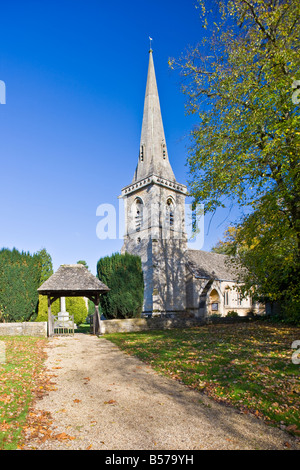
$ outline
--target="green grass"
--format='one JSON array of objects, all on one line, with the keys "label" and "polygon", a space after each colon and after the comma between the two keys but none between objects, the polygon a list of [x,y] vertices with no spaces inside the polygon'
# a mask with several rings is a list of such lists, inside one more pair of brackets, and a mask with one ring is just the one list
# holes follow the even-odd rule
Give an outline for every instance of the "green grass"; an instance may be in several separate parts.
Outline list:
[{"label": "green grass", "polygon": [[89,323],[83,323],[79,325],[78,324],[76,331],[75,329],[75,333],[79,333],[90,334],[90,332],[91,328]]},{"label": "green grass", "polygon": [[34,393],[39,384],[39,375],[42,369],[45,356],[43,350],[47,340],[45,339],[24,336],[16,337],[6,336],[8,337],[0,337],[1,347],[4,344],[5,355],[0,364],[0,450],[7,450],[16,449],[21,438],[22,430],[25,424],[30,405],[33,399]]},{"label": "green grass", "polygon": [[192,388],[205,393],[217,401],[232,405],[247,413],[251,413],[263,418],[271,424],[285,425],[290,432],[300,435],[300,418],[299,409],[300,387],[299,379],[300,365],[291,363],[294,350],[290,348],[294,340],[300,340],[300,329],[286,326],[275,326],[262,321],[249,324],[219,325],[210,325],[196,328],[132,333],[109,334],[104,336],[129,354],[135,355],[161,373],[178,380]]}]

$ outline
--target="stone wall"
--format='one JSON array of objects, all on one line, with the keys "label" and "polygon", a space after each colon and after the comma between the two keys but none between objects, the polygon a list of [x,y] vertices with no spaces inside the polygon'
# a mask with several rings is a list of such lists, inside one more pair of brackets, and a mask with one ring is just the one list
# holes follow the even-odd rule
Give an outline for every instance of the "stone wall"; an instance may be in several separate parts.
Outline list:
[{"label": "stone wall", "polygon": [[16,322],[12,323],[0,323],[0,336],[28,336],[47,337],[47,322]]},{"label": "stone wall", "polygon": [[119,333],[166,329],[177,328],[186,328],[207,325],[212,325],[245,323],[261,319],[260,314],[252,318],[247,316],[241,316],[232,318],[228,317],[208,317],[205,319],[200,319],[195,317],[179,316],[172,318],[160,317],[142,318],[126,319],[104,320],[100,321],[100,326],[101,334]]},{"label": "stone wall", "polygon": [[142,318],[124,319],[104,320],[100,321],[100,328],[101,334],[117,333],[126,332],[135,332],[149,330],[154,330],[176,328],[181,328],[197,326],[204,324],[199,319],[182,317],[172,318],[153,317],[151,318]]}]

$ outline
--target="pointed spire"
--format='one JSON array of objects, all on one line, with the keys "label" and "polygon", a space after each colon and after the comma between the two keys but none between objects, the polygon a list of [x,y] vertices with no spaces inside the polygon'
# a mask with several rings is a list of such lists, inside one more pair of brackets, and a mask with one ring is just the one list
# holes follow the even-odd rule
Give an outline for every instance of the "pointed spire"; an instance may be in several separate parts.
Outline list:
[{"label": "pointed spire", "polygon": [[150,48],[149,55],[149,61],[147,81],[145,97],[142,130],[141,134],[139,159],[133,180],[135,182],[152,175],[160,176],[172,181],[176,181],[169,161],[164,131],[159,98],[156,79],[153,58],[153,52]]}]

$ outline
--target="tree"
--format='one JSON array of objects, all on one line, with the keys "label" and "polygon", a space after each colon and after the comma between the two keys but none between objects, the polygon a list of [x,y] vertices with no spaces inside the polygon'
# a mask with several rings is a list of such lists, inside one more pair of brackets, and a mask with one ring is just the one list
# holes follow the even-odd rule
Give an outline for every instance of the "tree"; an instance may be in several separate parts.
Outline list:
[{"label": "tree", "polygon": [[128,253],[122,254],[117,253],[100,259],[97,264],[97,275],[100,280],[110,287],[110,291],[104,295],[100,296],[100,302],[103,313],[106,318],[127,318],[140,317],[142,311],[144,292],[143,274],[140,257]]},{"label": "tree", "polygon": [[[88,310],[85,302],[82,297],[66,297],[66,310],[70,315],[74,315],[74,322],[78,325],[85,322],[85,320],[88,315]],[[48,305],[47,296],[39,295],[39,301],[38,314],[35,321],[41,322],[43,321],[47,321],[48,317]],[[56,299],[51,306],[51,313],[56,316],[60,311],[60,299]]]},{"label": "tree", "polygon": [[229,227],[228,227],[224,234],[224,240],[219,240],[216,245],[212,247],[211,251],[215,253],[222,254],[230,256],[234,256],[236,253],[237,249],[234,242],[235,240],[236,231],[236,227],[232,226],[231,226]]},{"label": "tree", "polygon": [[50,255],[46,250],[45,247],[37,252],[37,256],[38,255],[40,259],[41,269],[41,273],[40,282],[41,284],[47,280],[53,273],[53,268],[52,259]]},{"label": "tree", "polygon": [[[178,61],[169,61],[172,67],[179,67],[184,80],[182,89],[187,97],[187,113],[198,113],[200,123],[191,131],[191,146],[188,160],[190,193],[195,203],[204,202],[206,214],[229,204],[237,204],[249,213],[239,222],[239,242],[248,246],[250,234],[257,236],[257,243],[243,260],[251,265],[251,271],[260,258],[261,265],[268,265],[269,272],[275,275],[279,260],[285,260],[285,275],[283,284],[276,278],[278,294],[284,291],[286,297],[290,287],[295,292],[295,284],[299,286],[300,250],[300,174],[299,153],[300,147],[299,116],[299,102],[295,94],[300,63],[299,45],[300,23],[300,4],[292,0],[222,0],[217,2],[219,17],[212,27],[211,35],[205,42],[190,50]],[[198,1],[205,28],[209,24],[211,12],[206,7],[206,2]],[[255,266],[256,273],[267,272]],[[286,247],[288,243],[290,250],[287,256]]]},{"label": "tree", "polygon": [[282,214],[274,212],[274,216],[280,220],[274,220],[270,224],[270,213],[265,220],[262,209],[259,213],[255,212],[243,219],[242,223],[228,229],[224,235],[224,240],[218,242],[212,251],[228,255],[227,262],[232,268],[236,268],[237,280],[241,283],[239,288],[242,294],[251,296],[256,300],[273,303],[280,304],[282,317],[290,323],[299,324],[300,320],[299,314],[300,310],[299,270],[297,270],[295,250],[296,250],[295,236],[284,222]]},{"label": "tree", "polygon": [[0,252],[0,321],[6,321],[10,322],[19,321],[28,321],[33,320],[37,313],[38,299],[37,289],[40,285],[42,269],[42,261],[40,255],[21,252],[15,249],[11,250],[3,248]]},{"label": "tree", "polygon": [[85,260],[80,260],[76,263],[79,264],[81,264],[84,265],[88,270],[89,268]]}]

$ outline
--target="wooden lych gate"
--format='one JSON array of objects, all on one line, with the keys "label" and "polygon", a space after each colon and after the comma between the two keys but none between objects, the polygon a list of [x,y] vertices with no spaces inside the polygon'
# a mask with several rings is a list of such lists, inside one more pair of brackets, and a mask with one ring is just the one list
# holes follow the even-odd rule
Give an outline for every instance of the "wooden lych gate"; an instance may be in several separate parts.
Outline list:
[{"label": "wooden lych gate", "polygon": [[100,295],[109,291],[110,289],[90,272],[88,270],[84,265],[80,264],[74,265],[63,265],[47,280],[39,287],[38,292],[41,295],[47,295],[48,301],[48,336],[53,336],[55,332],[55,327],[58,326],[55,322],[56,320],[51,311],[51,306],[54,301],[62,297],[85,297],[91,300],[95,306],[95,311],[93,317],[93,334],[100,334],[100,320],[99,311]]}]

